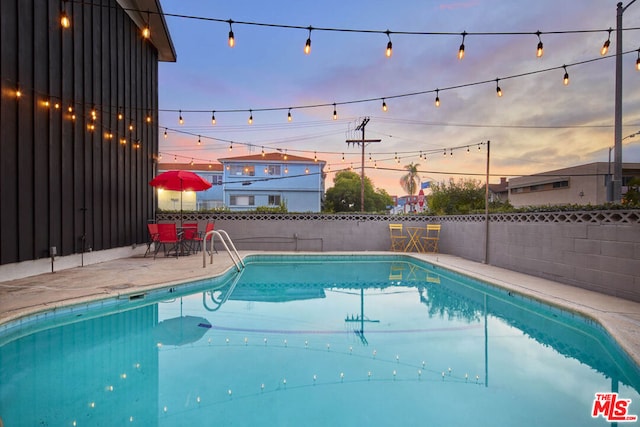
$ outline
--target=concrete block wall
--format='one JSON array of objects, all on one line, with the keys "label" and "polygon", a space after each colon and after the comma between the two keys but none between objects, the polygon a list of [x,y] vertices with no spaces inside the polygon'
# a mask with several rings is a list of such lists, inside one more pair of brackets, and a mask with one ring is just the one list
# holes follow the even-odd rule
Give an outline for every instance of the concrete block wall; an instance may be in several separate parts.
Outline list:
[{"label": "concrete block wall", "polygon": [[205,221],[214,220],[217,228],[227,231],[239,249],[303,251],[386,251],[390,246],[388,223],[400,222],[407,226],[423,226],[428,222],[442,224],[439,248],[441,252],[484,263],[486,256],[488,264],[640,302],[640,211],[614,211],[573,214],[562,213],[490,215],[488,255],[485,251],[486,222],[483,215],[440,217],[367,215],[277,214],[218,214],[199,217],[203,229]]}]

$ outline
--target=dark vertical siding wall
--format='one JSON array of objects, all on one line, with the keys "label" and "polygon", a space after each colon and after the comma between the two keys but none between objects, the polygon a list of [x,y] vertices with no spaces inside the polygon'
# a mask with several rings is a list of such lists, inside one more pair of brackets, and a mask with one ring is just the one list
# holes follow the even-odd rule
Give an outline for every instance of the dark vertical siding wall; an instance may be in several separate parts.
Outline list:
[{"label": "dark vertical siding wall", "polygon": [[[1,79],[0,126],[0,265],[47,257],[51,246],[56,246],[58,255],[67,255],[84,251],[108,249],[146,241],[146,219],[153,217],[153,193],[147,182],[153,178],[155,155],[157,151],[157,51],[153,45],[141,38],[139,29],[114,0],[97,0],[81,2],[66,2],[66,10],[72,21],[71,29],[62,29],[59,24],[59,16],[63,1],[58,0],[1,0],[0,5],[0,73]],[[90,110],[94,107],[98,113],[95,122],[91,119]],[[22,90],[22,98],[16,99],[16,88]],[[153,119],[150,125],[145,119],[150,112]],[[96,128],[92,131],[87,128],[91,123]],[[124,119],[117,119],[120,111]]]}]

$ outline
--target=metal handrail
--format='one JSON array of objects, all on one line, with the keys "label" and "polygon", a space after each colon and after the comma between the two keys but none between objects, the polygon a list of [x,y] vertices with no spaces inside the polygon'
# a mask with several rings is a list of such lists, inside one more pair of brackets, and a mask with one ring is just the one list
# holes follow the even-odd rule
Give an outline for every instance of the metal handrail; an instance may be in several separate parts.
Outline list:
[{"label": "metal handrail", "polygon": [[[214,240],[213,236],[217,235],[220,239],[238,271],[239,271],[246,266],[243,261],[239,255],[235,246],[226,231],[222,230],[211,230],[205,234],[204,238],[202,242],[203,264],[203,268],[207,267],[206,266],[206,242],[210,235],[211,237],[211,242],[213,247]],[[237,262],[234,257],[224,237],[225,235],[233,250],[238,260]],[[210,264],[214,263],[213,262],[213,249],[210,255]]]},{"label": "metal handrail", "polygon": [[236,248],[235,245],[228,234],[225,230],[219,229],[221,230],[217,230],[223,235],[226,236],[227,240],[230,245],[243,268],[245,267],[245,265]]}]

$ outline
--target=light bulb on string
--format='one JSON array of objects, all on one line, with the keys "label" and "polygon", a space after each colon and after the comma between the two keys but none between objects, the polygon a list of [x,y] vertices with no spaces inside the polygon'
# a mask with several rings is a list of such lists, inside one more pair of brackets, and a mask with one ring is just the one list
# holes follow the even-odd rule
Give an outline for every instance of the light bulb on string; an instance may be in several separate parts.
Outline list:
[{"label": "light bulb on string", "polygon": [[503,94],[501,89],[499,85],[499,79],[496,79],[496,92],[498,97],[502,97]]},{"label": "light bulb on string", "polygon": [[216,124],[215,111],[212,111],[212,115],[211,120],[212,125],[215,125]]},{"label": "light bulb on string", "polygon": [[265,154],[264,147],[262,147],[261,152],[261,156],[264,157],[265,157]]},{"label": "light bulb on string", "polygon": [[309,33],[308,38],[307,38],[304,49],[304,53],[307,55],[309,55],[311,51],[311,35],[312,27],[310,26],[308,27]]},{"label": "light bulb on string", "polygon": [[462,42],[459,48],[458,54],[457,56],[459,60],[462,60],[464,58],[465,54],[465,47],[464,42],[467,34],[465,30],[462,34],[461,32],[462,38]]},{"label": "light bulb on string", "polygon": [[440,106],[439,89],[436,89],[436,95],[435,102],[435,106],[438,107]]},{"label": "light bulb on string", "polygon": [[333,106],[334,107],[333,114],[333,120],[337,120],[338,115],[337,117],[336,103],[334,103]]},{"label": "light bulb on string", "polygon": [[[117,120],[122,120],[123,118],[123,113],[121,107],[118,112],[117,118],[119,119]],[[69,107],[70,109],[70,113],[71,111],[71,107]]]},{"label": "light bulb on string", "polygon": [[566,65],[563,65],[564,71],[565,71],[563,79],[563,83],[565,86],[569,84],[569,75],[566,68]]},{"label": "light bulb on string", "polygon": [[150,28],[149,25],[149,12],[147,12],[147,20],[142,30],[142,37],[145,39],[149,39],[151,34]]},{"label": "light bulb on string", "polygon": [[385,53],[386,57],[391,57],[393,52],[392,51],[392,43],[390,37],[390,31],[388,30],[387,29],[386,33],[388,37],[388,41]]},{"label": "light bulb on string", "polygon": [[167,139],[168,137],[167,129],[165,127],[164,134],[164,138]]},{"label": "light bulb on string", "polygon": [[248,120],[248,124],[251,124],[249,125],[253,124],[253,121],[252,110],[249,110],[250,115]]},{"label": "light bulb on string", "polygon": [[63,10],[60,15],[60,23],[63,28],[67,29],[70,27],[71,23],[70,19],[64,10]]},{"label": "light bulb on string", "polygon": [[198,135],[198,145],[201,145],[201,137],[202,136]]},{"label": "light bulb on string", "polygon": [[230,30],[228,36],[228,44],[230,48],[233,48],[235,45],[235,41],[234,34],[232,29],[232,25],[233,21],[231,19],[229,20],[228,21]]},{"label": "light bulb on string", "polygon": [[146,122],[151,124],[152,120],[151,112],[148,112],[146,118]]},{"label": "light bulb on string", "polygon": [[183,125],[184,123],[183,116],[182,118],[181,110],[179,110],[179,120],[178,120],[180,125]]},{"label": "light bulb on string", "polygon": [[233,142],[231,142],[229,147],[229,151],[232,151],[233,149]]},{"label": "light bulb on string", "polygon": [[636,62],[636,70],[639,71],[640,71],[640,47],[638,50],[638,56]]},{"label": "light bulb on string", "polygon": [[601,54],[601,56],[603,56],[607,54],[610,46],[610,42],[611,32],[613,31],[612,28],[609,28],[608,33],[608,37],[606,41],[604,43],[602,47],[600,52]]},{"label": "light bulb on string", "polygon": [[538,37],[539,41],[537,45],[536,55],[538,58],[542,57],[544,52],[543,49],[543,44],[540,37],[541,33],[540,31],[537,31],[536,34]]},{"label": "light bulb on string", "polygon": [[383,97],[382,107],[382,111],[385,112],[389,109],[388,108],[384,98]]},{"label": "light bulb on string", "polygon": [[290,123],[292,121],[291,108],[289,108],[287,118],[287,119]]},{"label": "light bulb on string", "polygon": [[62,0],[62,9],[60,15],[60,24],[62,28],[66,29],[70,28],[71,24],[71,21],[69,17],[66,12],[66,1],[68,0]]}]

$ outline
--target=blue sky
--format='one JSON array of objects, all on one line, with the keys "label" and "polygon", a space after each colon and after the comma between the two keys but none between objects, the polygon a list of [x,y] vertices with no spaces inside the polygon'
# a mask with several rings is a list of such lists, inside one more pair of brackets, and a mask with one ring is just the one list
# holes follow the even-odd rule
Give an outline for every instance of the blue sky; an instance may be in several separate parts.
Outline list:
[{"label": "blue sky", "polygon": [[[366,173],[378,187],[398,195],[404,194],[399,184],[405,164],[418,163],[423,181],[467,177],[484,180],[487,152],[476,144],[491,140],[491,182],[498,182],[500,176],[518,176],[607,159],[614,140],[615,31],[608,56],[597,61],[609,27],[615,27],[617,0],[537,1],[520,0],[418,1],[279,1],[275,2],[182,0],[161,2],[165,13],[216,19],[319,28],[392,31],[393,57],[383,55],[388,41],[386,34],[313,30],[311,55],[302,53],[309,30],[233,24],[236,47],[227,47],[229,23],[167,16],[167,22],[177,53],[177,62],[159,64],[160,136],[167,129],[168,138],[160,138],[161,161],[205,162],[233,156],[277,150],[311,158],[315,155],[331,165],[326,187],[331,187],[335,170],[360,166],[360,149],[346,144],[345,139],[362,137],[352,130],[363,117],[370,117],[365,137],[382,140],[366,147]],[[640,131],[640,72],[635,71],[636,52],[624,55],[623,137]],[[623,140],[623,162],[640,162],[640,136]],[[624,28],[640,28],[640,2],[629,7],[624,15]],[[624,31],[623,52],[640,49],[640,30]],[[466,35],[464,58],[456,59],[463,33],[529,33],[509,35]],[[537,31],[543,32],[544,56],[536,58]],[[333,107],[301,108],[296,107],[337,103],[338,120],[332,120]],[[405,35],[398,32],[442,32],[456,35]],[[435,89],[452,88],[439,91],[440,107],[434,107]],[[571,84],[561,84],[566,64]],[[183,110],[184,125],[179,125],[177,110]],[[210,123],[212,110],[217,110],[215,126]],[[550,34],[551,32],[586,31],[575,34]],[[253,110],[253,125],[248,125],[249,110]],[[496,97],[497,83],[505,95]],[[429,92],[421,95],[397,97],[418,92]],[[383,97],[389,110],[381,111]],[[294,120],[286,121],[289,107]]]}]

